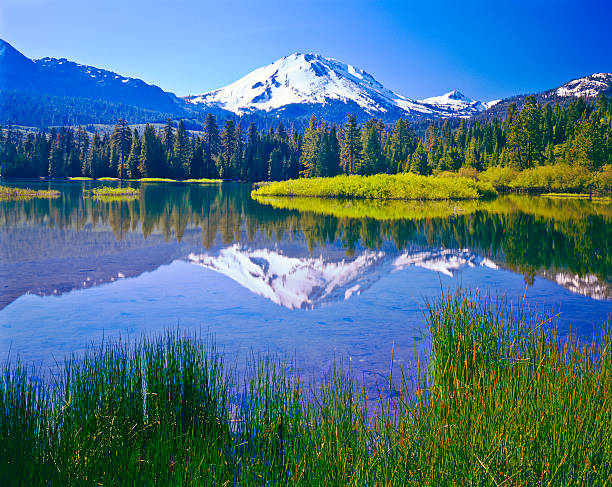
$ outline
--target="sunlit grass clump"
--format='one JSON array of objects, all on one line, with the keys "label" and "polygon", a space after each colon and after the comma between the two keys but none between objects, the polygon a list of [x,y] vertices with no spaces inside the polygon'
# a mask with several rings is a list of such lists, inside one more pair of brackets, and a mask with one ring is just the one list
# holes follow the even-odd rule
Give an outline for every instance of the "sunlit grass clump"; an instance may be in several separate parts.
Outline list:
[{"label": "sunlit grass clump", "polygon": [[351,175],[347,176],[338,176],[331,178],[307,178],[277,182],[257,188],[252,194],[256,196],[295,196],[352,198],[373,199],[439,200],[452,199],[475,199],[494,196],[498,193],[490,184],[476,181],[470,178],[442,178],[405,173],[396,175],[382,174],[370,176]]},{"label": "sunlit grass clump", "polygon": [[214,348],[195,337],[171,333],[161,338],[106,345],[92,350],[84,359],[68,361],[55,382],[34,382],[24,367],[6,365],[0,378],[0,485],[249,485],[360,486],[364,485],[427,486],[452,485],[512,486],[553,485],[608,486],[612,475],[612,340],[608,330],[590,348],[557,340],[548,321],[507,314],[474,297],[456,296],[434,303],[429,309],[432,360],[424,373],[417,373],[415,387],[406,387],[397,400],[381,399],[377,412],[368,411],[365,400],[348,375],[333,370],[316,389],[304,387],[295,376],[273,361],[257,360],[240,384],[224,366]]},{"label": "sunlit grass clump", "polygon": [[45,198],[52,198],[59,197],[61,193],[55,190],[35,190],[28,188],[21,188],[5,186],[0,186],[0,200],[18,200],[22,199]]},{"label": "sunlit grass clump", "polygon": [[218,184],[223,182],[223,180],[221,179],[215,179],[201,178],[199,179],[187,179],[182,181],[182,182],[187,183],[208,184]]},{"label": "sunlit grass clump", "polygon": [[121,197],[134,198],[139,196],[140,192],[139,190],[134,188],[128,187],[112,187],[105,186],[92,189],[91,192],[94,198],[106,198]]}]

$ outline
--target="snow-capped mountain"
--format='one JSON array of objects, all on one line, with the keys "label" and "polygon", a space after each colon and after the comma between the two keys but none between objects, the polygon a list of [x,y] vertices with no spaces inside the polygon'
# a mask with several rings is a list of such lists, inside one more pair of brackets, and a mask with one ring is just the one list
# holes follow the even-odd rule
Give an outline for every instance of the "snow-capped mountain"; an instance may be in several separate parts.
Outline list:
[{"label": "snow-capped mountain", "polygon": [[600,93],[612,91],[612,73],[595,73],[595,74],[585,77],[573,80],[561,86],[555,90],[553,90],[555,96],[562,97],[585,97],[590,98],[597,97]]},{"label": "snow-capped mountain", "polygon": [[[553,106],[559,104],[564,106],[569,104],[573,100],[580,97],[590,99],[594,99],[602,93],[608,96],[612,96],[612,73],[597,73],[572,80],[558,87],[542,92],[532,94],[538,103],[543,104],[549,103]],[[496,118],[505,116],[508,107],[511,103],[515,103],[518,108],[522,107],[528,95],[518,95],[507,98],[487,103],[487,110],[478,114],[477,118]]]},{"label": "snow-capped mountain", "polygon": [[[282,119],[304,126],[313,113],[320,119],[341,124],[351,112],[362,122],[374,117],[393,124],[400,118],[419,120],[459,117],[495,118],[504,116],[510,103],[523,104],[527,94],[486,103],[472,100],[458,91],[418,100],[398,94],[385,87],[366,71],[333,59],[314,54],[292,54],[254,71],[228,86],[203,94],[179,98],[157,86],[96,67],[83,65],[61,58],[30,59],[0,38],[0,123],[38,126],[113,123],[122,116],[132,123],[165,121],[167,117],[198,119],[211,112],[220,118],[240,116],[245,120],[265,123]],[[576,97],[594,98],[601,93],[612,95],[612,73],[596,73],[535,95],[538,102],[567,104]]]},{"label": "snow-capped mountain", "polygon": [[201,254],[191,253],[185,258],[188,262],[208,268],[227,276],[255,294],[262,296],[279,305],[291,309],[309,309],[331,301],[345,300],[361,293],[387,273],[413,266],[420,267],[452,277],[460,268],[480,265],[497,269],[496,264],[466,249],[455,250],[449,249],[417,250],[407,251],[401,254],[367,250],[351,258],[336,259],[320,257],[294,257],[269,248],[252,249],[236,244],[220,250],[217,254]]},{"label": "snow-capped mountain", "polygon": [[431,97],[424,99],[418,101],[419,103],[432,108],[439,112],[441,116],[453,117],[457,116],[462,117],[468,117],[472,115],[483,111],[488,108],[488,104],[480,101],[474,101],[456,90],[440,96]]},{"label": "snow-capped mountain", "polygon": [[415,119],[425,118],[468,117],[487,108],[483,103],[471,100],[457,91],[438,97],[417,101],[395,93],[384,86],[365,71],[340,61],[315,54],[295,53],[255,70],[237,81],[223,88],[199,95],[184,97],[188,102],[201,107],[216,107],[241,115],[247,115],[261,113],[278,117],[315,114],[331,121],[341,122],[350,113],[354,113],[360,121],[373,117],[393,121],[400,117]]}]

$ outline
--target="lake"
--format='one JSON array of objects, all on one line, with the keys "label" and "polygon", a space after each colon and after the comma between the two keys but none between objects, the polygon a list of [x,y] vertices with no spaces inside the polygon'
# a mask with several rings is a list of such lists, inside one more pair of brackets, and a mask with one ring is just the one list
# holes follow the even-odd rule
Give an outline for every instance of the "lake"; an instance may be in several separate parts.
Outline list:
[{"label": "lake", "polygon": [[213,335],[219,348],[238,368],[250,354],[271,354],[296,361],[302,372],[316,377],[335,363],[350,367],[357,377],[364,377],[372,395],[386,382],[391,363],[410,371],[427,357],[427,302],[459,288],[504,300],[509,305],[555,316],[561,334],[589,341],[612,315],[612,210],[610,203],[511,195],[491,201],[455,203],[343,202],[279,199],[263,202],[250,199],[251,185],[228,183],[221,185],[143,184],[140,198],[132,201],[96,201],[83,194],[97,182],[12,183],[38,189],[59,189],[61,198],[0,202],[0,357],[47,367],[104,340],[154,334],[177,328]]}]

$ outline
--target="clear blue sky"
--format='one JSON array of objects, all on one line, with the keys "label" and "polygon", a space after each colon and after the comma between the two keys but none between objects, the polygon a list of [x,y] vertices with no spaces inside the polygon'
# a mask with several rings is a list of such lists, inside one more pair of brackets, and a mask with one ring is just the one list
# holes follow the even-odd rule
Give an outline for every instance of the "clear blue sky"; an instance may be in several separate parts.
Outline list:
[{"label": "clear blue sky", "polygon": [[511,95],[551,88],[571,79],[596,72],[612,72],[612,1],[523,0],[507,1],[375,1],[347,0],[343,1],[147,0],[0,0],[0,37],[29,57],[62,57],[140,78],[180,95],[200,93],[224,86],[254,69],[293,52],[315,52],[358,66],[398,93],[414,98],[438,95],[456,88],[474,99],[489,100]]}]

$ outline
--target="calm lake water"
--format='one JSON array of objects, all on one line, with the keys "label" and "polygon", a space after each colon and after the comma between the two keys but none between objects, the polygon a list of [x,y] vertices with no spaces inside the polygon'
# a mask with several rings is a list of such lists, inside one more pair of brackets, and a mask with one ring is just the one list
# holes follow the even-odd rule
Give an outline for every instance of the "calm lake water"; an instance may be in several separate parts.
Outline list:
[{"label": "calm lake water", "polygon": [[[129,202],[98,202],[82,195],[92,182],[30,183],[21,186],[59,189],[61,198],[0,203],[0,359],[19,357],[22,362],[49,365],[104,339],[158,333],[177,327],[213,334],[220,349],[238,364],[250,353],[272,353],[296,359],[303,373],[318,375],[335,363],[348,364],[358,377],[365,377],[372,393],[386,380],[391,362],[408,369],[427,352],[426,302],[459,287],[504,299],[512,305],[556,315],[560,331],[587,340],[599,331],[612,313],[612,209],[610,204],[511,195],[486,203],[359,203],[358,212],[393,219],[350,218],[356,207],[344,203],[333,215],[321,208],[321,201],[278,201],[271,205],[251,200],[249,185],[204,186],[173,184],[144,184],[140,199]],[[404,207],[414,219],[396,219]]]}]

